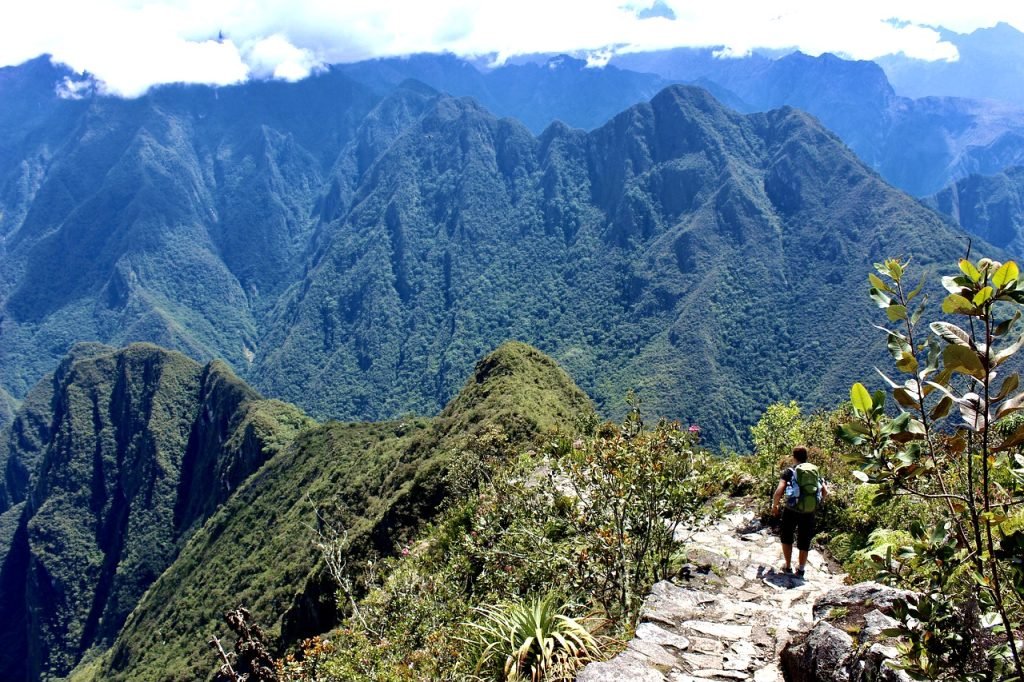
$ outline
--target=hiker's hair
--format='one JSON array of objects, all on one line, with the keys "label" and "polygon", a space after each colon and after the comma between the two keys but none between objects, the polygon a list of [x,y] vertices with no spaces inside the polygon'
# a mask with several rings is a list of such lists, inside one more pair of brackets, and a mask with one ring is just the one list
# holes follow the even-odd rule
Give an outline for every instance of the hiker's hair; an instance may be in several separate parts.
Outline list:
[{"label": "hiker's hair", "polygon": [[808,451],[806,447],[802,446],[798,446],[793,448],[792,453],[793,456],[798,462],[803,463],[807,461],[808,457]]}]

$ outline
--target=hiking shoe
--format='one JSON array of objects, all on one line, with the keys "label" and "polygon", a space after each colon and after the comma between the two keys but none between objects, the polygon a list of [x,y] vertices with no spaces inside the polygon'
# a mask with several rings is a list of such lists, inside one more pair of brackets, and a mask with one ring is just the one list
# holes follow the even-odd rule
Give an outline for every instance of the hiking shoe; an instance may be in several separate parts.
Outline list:
[{"label": "hiking shoe", "polygon": [[794,573],[794,575],[798,578],[804,578],[805,574],[805,567],[803,566],[799,566]]},{"label": "hiking shoe", "polygon": [[787,575],[791,575],[793,574],[793,570],[792,568],[787,566],[783,566],[778,569],[778,572]]}]

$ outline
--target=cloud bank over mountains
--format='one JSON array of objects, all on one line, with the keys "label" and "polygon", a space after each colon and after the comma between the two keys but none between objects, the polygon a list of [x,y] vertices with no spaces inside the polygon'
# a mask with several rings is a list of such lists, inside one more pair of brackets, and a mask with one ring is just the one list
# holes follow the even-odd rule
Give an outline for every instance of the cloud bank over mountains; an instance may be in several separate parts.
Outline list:
[{"label": "cloud bank over mountains", "polygon": [[1024,5],[995,0],[960,3],[913,0],[865,0],[855,3],[822,2],[818,0],[718,0],[714,2],[691,0],[433,0],[429,3],[392,0],[310,0],[300,3],[281,0],[38,0],[32,3],[11,3],[0,12],[0,65],[14,65],[45,53],[78,72],[89,72],[102,92],[133,97],[160,83],[185,82],[225,85],[253,78],[302,79],[325,64],[425,52],[449,51],[461,55],[490,55],[497,63],[520,53],[593,51],[596,55],[684,46],[719,46],[723,57],[746,54],[753,48],[797,48],[813,56],[827,51],[862,60],[899,52],[925,60],[957,59],[956,47],[940,38],[937,25],[963,32],[1005,21],[1024,28]]}]

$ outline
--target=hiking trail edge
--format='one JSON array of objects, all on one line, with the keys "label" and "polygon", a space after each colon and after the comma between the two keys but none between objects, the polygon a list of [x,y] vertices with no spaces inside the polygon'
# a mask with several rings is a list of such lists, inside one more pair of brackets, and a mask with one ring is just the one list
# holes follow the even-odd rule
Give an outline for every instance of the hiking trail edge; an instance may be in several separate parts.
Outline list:
[{"label": "hiking trail edge", "polygon": [[577,682],[604,682],[630,680],[645,682],[726,682],[748,680],[756,682],[782,682],[778,656],[786,644],[797,635],[809,631],[813,624],[812,606],[821,595],[843,586],[846,575],[832,572],[819,551],[810,550],[806,574],[802,579],[781,573],[782,561],[778,537],[758,522],[753,511],[747,508],[728,513],[717,523],[697,531],[678,528],[676,538],[686,549],[689,562],[677,579],[656,583],[644,603],[635,636],[624,651],[609,661],[588,664],[577,677]]}]

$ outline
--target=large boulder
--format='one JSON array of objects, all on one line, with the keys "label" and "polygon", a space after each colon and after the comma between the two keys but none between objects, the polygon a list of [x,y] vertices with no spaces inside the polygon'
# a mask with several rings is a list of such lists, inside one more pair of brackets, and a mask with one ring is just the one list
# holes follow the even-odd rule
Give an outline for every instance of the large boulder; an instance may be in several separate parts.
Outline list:
[{"label": "large boulder", "polygon": [[883,631],[897,624],[891,615],[894,602],[913,593],[883,586],[877,583],[862,583],[828,592],[816,601],[813,612],[817,622],[805,636],[794,639],[781,652],[781,665],[784,678],[789,682],[910,682],[909,676],[891,665],[897,654],[893,641],[883,636]]}]

